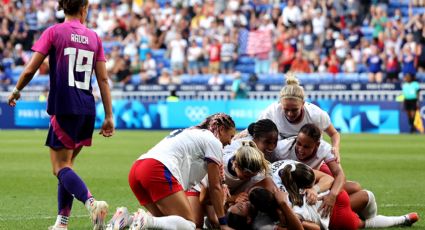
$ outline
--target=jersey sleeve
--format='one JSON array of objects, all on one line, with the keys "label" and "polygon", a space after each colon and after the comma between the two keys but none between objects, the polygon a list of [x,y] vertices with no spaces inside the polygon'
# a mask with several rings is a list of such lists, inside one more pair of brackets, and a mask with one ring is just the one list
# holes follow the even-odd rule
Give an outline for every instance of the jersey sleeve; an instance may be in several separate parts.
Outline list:
[{"label": "jersey sleeve", "polygon": [[222,145],[220,141],[214,137],[210,138],[208,138],[208,141],[205,141],[205,150],[204,148],[205,156],[205,160],[214,162],[218,164],[222,164],[223,162],[223,158]]},{"label": "jersey sleeve", "polygon": [[318,157],[323,158],[324,162],[327,163],[331,162],[332,161],[336,160],[335,156],[336,155],[332,154],[332,146],[328,143],[325,141],[321,140],[320,147],[319,145],[318,154],[319,152],[321,156]]},{"label": "jersey sleeve", "polygon": [[97,61],[101,61],[106,62],[106,58],[104,52],[103,45],[101,40],[97,35],[96,33],[96,37],[98,41],[99,47],[98,45],[97,58],[96,62]]},{"label": "jersey sleeve", "polygon": [[46,56],[47,56],[54,40],[55,33],[54,32],[54,27],[50,27],[46,29],[32,47],[32,49],[34,52],[38,52]]}]

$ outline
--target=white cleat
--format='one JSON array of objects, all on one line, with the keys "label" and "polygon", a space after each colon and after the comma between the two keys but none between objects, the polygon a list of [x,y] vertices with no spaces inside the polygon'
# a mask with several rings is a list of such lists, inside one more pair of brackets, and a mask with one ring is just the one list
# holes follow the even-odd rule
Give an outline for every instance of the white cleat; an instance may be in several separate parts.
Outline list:
[{"label": "white cleat", "polygon": [[138,210],[134,215],[132,224],[131,224],[129,229],[132,230],[141,230],[148,229],[148,224],[152,222],[151,220],[152,216],[147,213],[144,209],[138,209]]},{"label": "white cleat", "polygon": [[132,222],[133,218],[133,217],[129,215],[128,209],[125,207],[118,207],[115,213],[112,218],[109,222],[107,226],[106,225],[106,230],[121,230],[127,228],[125,227],[129,227]]},{"label": "white cleat", "polygon": [[107,215],[108,209],[108,204],[104,201],[94,201],[91,207],[90,216],[91,219],[93,224],[93,230],[104,230],[106,226],[105,225],[105,220]]}]

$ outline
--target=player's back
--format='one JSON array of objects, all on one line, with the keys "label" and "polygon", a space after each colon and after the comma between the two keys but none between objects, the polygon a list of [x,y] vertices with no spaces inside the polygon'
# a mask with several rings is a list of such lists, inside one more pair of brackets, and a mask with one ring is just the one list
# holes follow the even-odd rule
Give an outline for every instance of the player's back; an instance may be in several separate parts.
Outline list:
[{"label": "player's back", "polygon": [[94,101],[91,91],[91,76],[97,61],[105,61],[102,45],[100,40],[96,33],[87,28],[77,20],[71,20],[53,26],[44,31],[42,36],[33,47],[33,50],[49,56],[50,76],[50,89],[48,105],[48,110],[49,114],[95,114]]}]

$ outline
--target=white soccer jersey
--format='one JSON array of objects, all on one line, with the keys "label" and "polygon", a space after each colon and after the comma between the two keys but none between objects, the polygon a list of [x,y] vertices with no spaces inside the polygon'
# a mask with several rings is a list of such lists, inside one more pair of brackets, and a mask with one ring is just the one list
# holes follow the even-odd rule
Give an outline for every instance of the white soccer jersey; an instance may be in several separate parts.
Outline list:
[{"label": "white soccer jersey", "polygon": [[[297,206],[293,206],[292,208],[296,214],[302,217],[303,220],[313,222],[320,225],[321,229],[328,229],[329,223],[329,217],[323,219],[317,211],[321,204],[321,200],[314,205],[308,205],[306,201],[304,195],[303,200],[304,198],[303,207]],[[289,164],[298,164],[298,162],[293,160],[281,160],[276,162],[272,163],[271,168],[272,178],[277,187],[282,191],[287,192],[286,188],[285,188],[279,175],[279,171]],[[319,196],[326,195],[329,191],[319,194]],[[291,202],[289,200],[288,203],[292,206]]]},{"label": "white soccer jersey", "polygon": [[269,119],[273,121],[276,125],[279,131],[279,135],[281,139],[297,135],[302,126],[306,124],[311,123],[317,125],[319,129],[323,131],[331,125],[331,121],[329,115],[324,111],[317,106],[311,103],[305,102],[303,107],[304,111],[303,119],[297,124],[293,124],[288,121],[284,115],[283,108],[279,102],[275,102],[266,108],[260,115],[259,119]]},{"label": "white soccer jersey", "polygon": [[256,183],[264,179],[265,177],[264,173],[259,173],[247,181],[241,180],[235,176],[230,173],[229,168],[231,171],[232,165],[231,161],[235,155],[237,150],[242,146],[242,141],[252,141],[252,136],[248,135],[248,136],[236,140],[232,140],[231,144],[224,147],[224,159],[223,157],[225,176],[225,183],[228,187],[231,194],[236,194],[245,191]]},{"label": "white soccer jersey", "polygon": [[[323,218],[318,211],[318,210],[322,203],[322,200],[317,201],[315,205],[309,205],[306,200],[306,196],[304,196],[303,199],[303,206],[294,206],[293,209],[294,213],[300,216],[302,216],[301,217],[303,221],[307,221],[315,223],[319,225],[321,230],[325,230],[329,229],[329,225],[330,219],[329,214],[327,217]],[[328,191],[324,193],[320,193],[319,196],[320,197],[329,193],[329,191]]]},{"label": "white soccer jersey", "polygon": [[185,129],[183,130],[176,130],[157,144],[145,154],[141,155],[139,159],[153,158],[159,161],[165,165],[179,182],[185,191],[201,181],[207,174],[207,159],[221,164],[223,159],[222,144],[209,130],[199,129]]},{"label": "white soccer jersey", "polygon": [[332,154],[331,149],[332,148],[330,144],[323,140],[320,141],[320,144],[315,155],[308,159],[304,161],[299,160],[296,154],[295,145],[296,137],[291,137],[286,139],[278,141],[277,147],[275,149],[273,153],[274,157],[279,159],[277,160],[293,160],[301,162],[309,166],[314,169],[318,170],[323,162],[328,163],[335,160],[335,156]]}]

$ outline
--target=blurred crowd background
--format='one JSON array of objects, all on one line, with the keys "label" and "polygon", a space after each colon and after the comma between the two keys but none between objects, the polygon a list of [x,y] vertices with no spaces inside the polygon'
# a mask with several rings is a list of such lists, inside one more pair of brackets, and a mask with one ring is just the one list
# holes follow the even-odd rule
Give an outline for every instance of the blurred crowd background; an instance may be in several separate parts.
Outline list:
[{"label": "blurred crowd background", "polygon": [[[254,80],[260,76],[266,78],[289,71],[314,76],[318,74],[325,73],[334,78],[343,78],[352,74],[361,74],[366,77],[366,81],[376,83],[401,81],[406,74],[417,76],[419,80],[425,80],[425,0],[362,0],[282,0],[156,0],[89,0],[90,4],[87,26],[95,30],[102,40],[107,58],[107,69],[113,86],[158,84],[162,85],[183,84],[182,79],[194,80],[207,77],[206,84],[224,84],[223,76],[247,75]],[[31,57],[31,46],[45,28],[64,20],[64,13],[57,10],[57,1],[48,1],[2,0],[0,7],[0,85],[7,86],[15,83],[23,67]],[[48,64],[47,59],[39,72],[39,78],[48,80]]]}]

